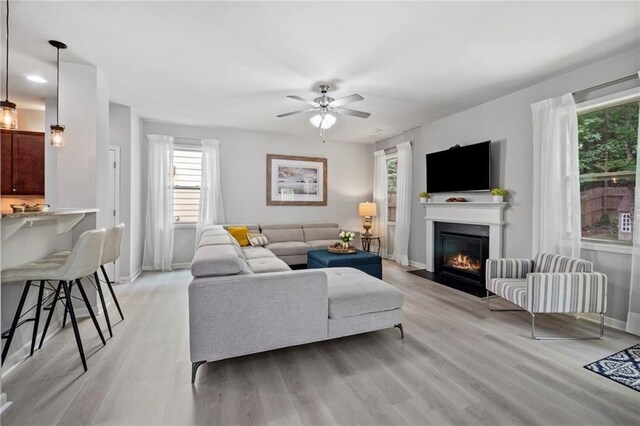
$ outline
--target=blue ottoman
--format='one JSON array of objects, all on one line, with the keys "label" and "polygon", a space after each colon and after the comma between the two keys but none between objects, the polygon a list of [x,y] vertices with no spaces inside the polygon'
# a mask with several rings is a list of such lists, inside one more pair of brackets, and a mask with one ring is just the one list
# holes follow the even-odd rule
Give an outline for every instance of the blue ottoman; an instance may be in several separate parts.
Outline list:
[{"label": "blue ottoman", "polygon": [[325,249],[311,250],[307,253],[307,269],[320,268],[343,267],[351,267],[362,271],[376,278],[382,279],[382,258],[375,254],[367,252],[361,251],[351,254],[337,254],[331,253]]}]

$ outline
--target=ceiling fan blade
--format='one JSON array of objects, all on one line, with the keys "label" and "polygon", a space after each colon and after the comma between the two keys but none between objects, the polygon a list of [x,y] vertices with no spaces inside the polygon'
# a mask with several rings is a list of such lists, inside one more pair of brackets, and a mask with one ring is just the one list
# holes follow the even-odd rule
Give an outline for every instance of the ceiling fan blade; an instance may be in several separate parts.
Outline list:
[{"label": "ceiling fan blade", "polygon": [[297,114],[307,112],[316,110],[316,108],[309,108],[311,109],[301,110],[295,111],[287,113],[277,115],[279,118]]},{"label": "ceiling fan blade", "polygon": [[354,110],[343,108],[333,108],[331,109],[337,113],[349,115],[361,118],[368,118],[371,114],[367,112],[365,112]]},{"label": "ceiling fan blade", "polygon": [[339,107],[348,103],[350,103],[360,101],[364,99],[363,97],[357,94],[353,94],[336,100],[330,103],[330,106],[335,107]]},{"label": "ceiling fan blade", "polygon": [[299,96],[293,95],[287,95],[288,98],[294,99],[299,101],[304,102],[315,107],[319,107],[320,106],[317,102],[310,100],[305,99]]}]

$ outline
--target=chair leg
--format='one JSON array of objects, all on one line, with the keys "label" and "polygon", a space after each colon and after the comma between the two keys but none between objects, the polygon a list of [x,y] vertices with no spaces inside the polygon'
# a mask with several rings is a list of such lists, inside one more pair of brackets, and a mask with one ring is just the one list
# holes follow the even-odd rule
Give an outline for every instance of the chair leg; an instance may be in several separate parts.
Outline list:
[{"label": "chair leg", "polygon": [[101,270],[105,278],[108,287],[112,298],[117,308],[122,320],[124,320],[124,317],[118,300],[113,289],[112,284],[103,265],[100,266]]},{"label": "chair leg", "polygon": [[[66,327],[68,311],[65,308],[63,315],[62,329]],[[72,292],[73,282],[70,282],[69,285],[69,289],[70,293]]]},{"label": "chair leg", "polygon": [[41,280],[40,283],[36,308],[34,324],[33,329],[32,340],[30,352],[30,357],[34,354],[40,317],[42,306],[43,297],[45,284],[45,280]]},{"label": "chair leg", "polygon": [[194,384],[196,376],[197,369],[203,364],[207,362],[205,361],[201,361],[193,363],[192,364],[192,368],[191,383]]},{"label": "chair leg", "polygon": [[523,309],[492,309],[490,306],[490,293],[488,289],[486,291],[486,304],[487,310],[494,312],[515,312],[526,311]]},{"label": "chair leg", "polygon": [[113,335],[111,325],[108,311],[99,277],[96,270],[94,273],[94,278],[96,282],[96,287],[101,303],[104,314],[108,329],[109,334],[112,339]]},{"label": "chair leg", "polygon": [[71,293],[65,281],[62,281],[62,285],[64,293],[65,301],[65,307],[69,312],[69,314],[73,329],[76,341],[80,355],[83,367],[85,372],[87,371],[87,366],[84,352],[80,335],[75,314],[71,300]]},{"label": "chair leg", "polygon": [[31,285],[31,281],[26,281],[16,312],[12,321],[11,327],[4,347],[2,353],[0,365],[4,363],[11,343],[13,339],[24,305],[27,296]]},{"label": "chair leg", "polygon": [[[38,349],[41,349],[52,318],[59,298],[62,287],[62,282],[60,281],[56,290],[50,310],[46,321],[41,339],[39,345]],[[65,310],[66,313],[66,307]]]},{"label": "chair leg", "polygon": [[88,311],[101,340],[104,346],[106,342],[95,315],[81,282],[79,279],[75,279],[79,290],[85,303],[86,307]]},{"label": "chair leg", "polygon": [[393,326],[397,328],[400,330],[401,335],[401,339],[404,339],[403,325],[400,323]]},{"label": "chair leg", "polygon": [[539,340],[588,340],[601,339],[604,334],[604,313],[600,314],[599,332],[598,336],[572,337],[560,337],[542,336],[536,335],[535,324],[535,313],[530,313],[532,318],[531,327],[531,333],[532,339]]}]

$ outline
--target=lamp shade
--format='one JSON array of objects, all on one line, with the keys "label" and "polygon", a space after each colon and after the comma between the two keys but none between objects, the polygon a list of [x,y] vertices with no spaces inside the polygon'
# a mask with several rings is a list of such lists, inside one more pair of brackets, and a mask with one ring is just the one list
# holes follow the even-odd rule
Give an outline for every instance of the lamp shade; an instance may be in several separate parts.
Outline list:
[{"label": "lamp shade", "polygon": [[311,124],[316,127],[324,129],[328,129],[334,125],[336,121],[336,117],[331,114],[318,114],[314,116],[310,119]]},{"label": "lamp shade", "polygon": [[376,203],[370,202],[366,202],[362,203],[359,203],[359,215],[363,217],[370,216],[376,216],[377,214],[377,207]]}]

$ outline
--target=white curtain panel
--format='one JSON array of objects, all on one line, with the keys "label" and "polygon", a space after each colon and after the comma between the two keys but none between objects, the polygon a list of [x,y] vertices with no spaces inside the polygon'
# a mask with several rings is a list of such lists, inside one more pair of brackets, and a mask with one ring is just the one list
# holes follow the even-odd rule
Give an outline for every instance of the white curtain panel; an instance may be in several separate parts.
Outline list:
[{"label": "white curtain panel", "polygon": [[[629,333],[640,336],[640,203],[637,201],[640,200],[640,167],[636,167],[636,178],[635,199],[633,227],[633,249],[632,254],[631,277],[629,301],[629,308],[627,317],[626,330]],[[640,164],[640,150],[638,150],[636,164]],[[640,130],[638,136],[638,147],[640,147]],[[637,74],[640,76],[640,72]]]},{"label": "white curtain panel", "polygon": [[531,105],[533,120],[533,254],[547,252],[580,258],[581,229],[577,117],[575,102],[572,94],[567,94],[561,97],[548,99]]},{"label": "white curtain panel", "polygon": [[[373,226],[374,232],[383,235],[388,235],[388,180],[386,155],[383,149],[374,153],[373,201],[377,206],[377,211],[378,215],[373,218]],[[383,258],[387,256],[387,246],[384,238],[380,240],[382,246],[380,252]]]},{"label": "white curtain panel", "polygon": [[202,140],[201,191],[195,242],[197,249],[202,229],[206,225],[224,224],[225,222],[222,191],[220,173],[220,148],[221,142],[218,140]]},{"label": "white curtain panel", "polygon": [[147,135],[148,141],[148,172],[146,222],[146,228],[143,259],[143,270],[155,270],[170,271],[172,262],[174,233],[173,214],[173,189],[172,185],[173,165],[173,137],[162,135]]},{"label": "white curtain panel", "polygon": [[408,253],[411,223],[412,207],[412,150],[410,141],[397,145],[398,152],[397,173],[396,212],[396,223],[393,258],[395,262],[405,266],[409,265]]}]

